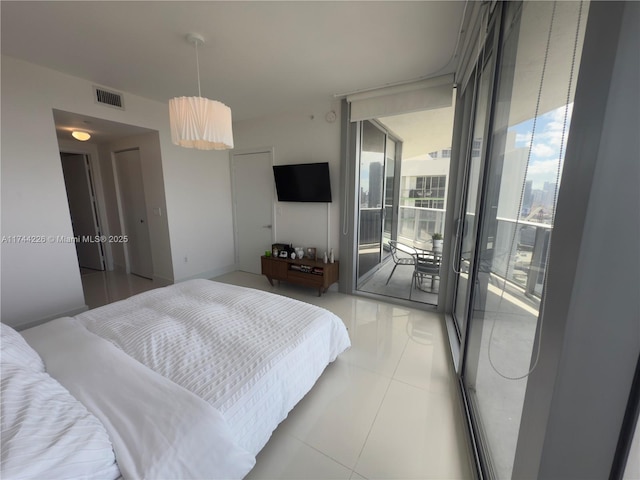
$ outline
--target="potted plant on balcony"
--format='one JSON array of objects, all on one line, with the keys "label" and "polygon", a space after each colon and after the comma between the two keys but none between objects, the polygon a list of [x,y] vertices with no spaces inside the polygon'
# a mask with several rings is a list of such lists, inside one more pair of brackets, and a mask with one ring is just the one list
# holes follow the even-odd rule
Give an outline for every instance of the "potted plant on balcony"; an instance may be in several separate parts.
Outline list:
[{"label": "potted plant on balcony", "polygon": [[435,232],[437,233],[432,234],[432,238],[433,250],[436,252],[442,252],[443,244],[443,237],[441,233]]}]

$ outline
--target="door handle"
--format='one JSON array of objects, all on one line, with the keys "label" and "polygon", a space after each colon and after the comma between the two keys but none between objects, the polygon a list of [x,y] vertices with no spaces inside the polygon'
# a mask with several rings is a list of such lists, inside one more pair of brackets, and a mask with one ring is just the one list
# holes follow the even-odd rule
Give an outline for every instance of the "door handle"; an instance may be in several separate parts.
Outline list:
[{"label": "door handle", "polygon": [[272,227],[272,225],[263,225],[262,228],[266,228],[271,229]]}]

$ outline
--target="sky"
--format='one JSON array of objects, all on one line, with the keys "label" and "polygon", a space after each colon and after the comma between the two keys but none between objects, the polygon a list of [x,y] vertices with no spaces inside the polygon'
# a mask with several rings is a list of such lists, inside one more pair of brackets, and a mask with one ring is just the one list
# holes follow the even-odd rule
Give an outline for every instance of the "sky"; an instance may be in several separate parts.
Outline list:
[{"label": "sky", "polygon": [[[556,183],[556,177],[558,173],[558,167],[560,162],[560,174],[564,158],[569,125],[571,118],[573,103],[557,108],[539,116],[534,129],[534,120],[532,119],[510,127],[509,131],[516,133],[515,148],[530,148],[530,158],[527,176],[527,180],[533,180],[533,189],[542,189],[544,182]],[[565,121],[566,114],[566,131],[564,131],[564,145],[562,140]]]},{"label": "sky", "polygon": [[[527,181],[532,180],[534,189],[542,189],[545,182],[556,183],[560,161],[560,175],[566,147],[566,141],[572,113],[573,103],[562,106],[538,116],[534,131],[534,118],[509,127],[509,132],[515,132],[515,148],[531,148],[529,165],[527,173]],[[380,162],[384,159],[382,153],[368,152],[362,152],[361,186],[365,192],[369,190],[369,164],[374,161]],[[563,128],[566,116],[566,129],[564,133],[564,145],[562,140],[563,134]]]}]

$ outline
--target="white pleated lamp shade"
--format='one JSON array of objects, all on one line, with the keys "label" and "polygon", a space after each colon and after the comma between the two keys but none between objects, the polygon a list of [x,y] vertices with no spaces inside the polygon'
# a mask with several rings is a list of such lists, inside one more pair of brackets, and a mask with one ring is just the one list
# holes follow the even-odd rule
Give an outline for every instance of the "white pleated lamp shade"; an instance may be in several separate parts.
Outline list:
[{"label": "white pleated lamp shade", "polygon": [[217,150],[232,149],[234,145],[233,141],[231,109],[223,103],[201,97],[177,97],[169,100],[171,134],[173,143],[183,147],[205,150]]}]

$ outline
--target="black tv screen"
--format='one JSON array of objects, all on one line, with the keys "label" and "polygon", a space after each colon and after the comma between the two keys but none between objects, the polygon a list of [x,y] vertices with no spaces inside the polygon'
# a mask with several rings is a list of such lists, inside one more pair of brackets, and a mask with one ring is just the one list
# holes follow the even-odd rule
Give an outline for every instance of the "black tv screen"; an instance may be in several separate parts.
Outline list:
[{"label": "black tv screen", "polygon": [[295,164],[287,165],[274,165],[273,168],[278,201],[287,202],[332,202],[329,171],[329,163],[324,163]]}]

